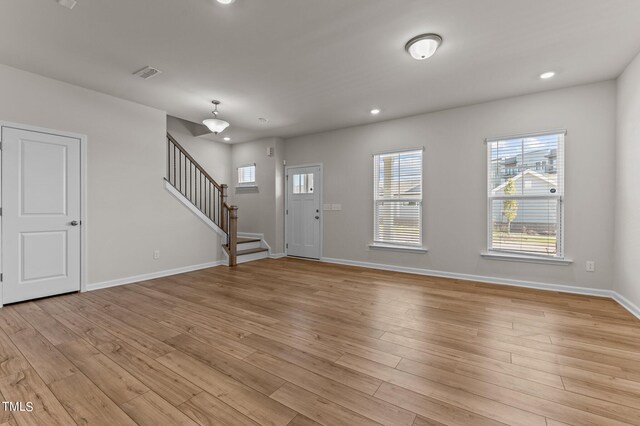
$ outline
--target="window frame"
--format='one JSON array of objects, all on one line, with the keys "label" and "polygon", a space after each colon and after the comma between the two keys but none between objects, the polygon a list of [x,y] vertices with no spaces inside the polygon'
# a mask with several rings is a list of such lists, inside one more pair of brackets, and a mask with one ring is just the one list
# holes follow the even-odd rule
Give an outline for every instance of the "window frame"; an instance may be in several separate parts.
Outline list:
[{"label": "window frame", "polygon": [[[373,233],[372,244],[368,247],[373,248],[395,249],[400,250],[426,252],[423,246],[424,240],[424,224],[424,155],[425,147],[414,147],[412,148],[395,149],[378,152],[372,154],[373,168],[373,224],[372,229]],[[420,170],[420,199],[412,198],[398,198],[391,200],[380,200],[377,193],[378,185],[377,178],[379,173],[377,157],[386,155],[410,153],[411,152],[419,152],[421,165]],[[416,244],[409,243],[405,244],[401,243],[384,241],[376,239],[376,227],[378,216],[378,202],[417,202],[420,208],[419,217],[419,242]]]},{"label": "window frame", "polygon": [[[500,258],[500,257],[516,259],[536,259],[561,262],[566,260],[565,255],[565,210],[564,206],[566,166],[565,156],[566,130],[551,131],[523,134],[485,139],[486,151],[486,185],[485,194],[487,205],[487,246],[483,256]],[[557,185],[560,189],[557,194],[539,195],[517,195],[491,196],[491,186],[490,182],[492,161],[491,154],[491,144],[508,140],[531,138],[555,135],[560,137],[557,150],[557,155],[554,166],[557,173],[558,165],[562,163],[562,178]],[[553,255],[546,255],[538,253],[492,248],[493,242],[493,212],[492,201],[505,199],[528,200],[534,199],[557,200],[556,214],[558,230],[556,232],[561,241],[557,246],[557,252]]]},{"label": "window frame", "polygon": [[[257,168],[255,163],[251,163],[253,164],[249,164],[241,165],[236,168],[236,172],[238,184],[238,186],[245,187],[249,187],[256,186],[257,181],[257,177],[256,172],[257,172]],[[252,181],[244,182],[240,182],[240,169],[249,168],[249,167],[253,167],[253,174],[254,180]]]}]

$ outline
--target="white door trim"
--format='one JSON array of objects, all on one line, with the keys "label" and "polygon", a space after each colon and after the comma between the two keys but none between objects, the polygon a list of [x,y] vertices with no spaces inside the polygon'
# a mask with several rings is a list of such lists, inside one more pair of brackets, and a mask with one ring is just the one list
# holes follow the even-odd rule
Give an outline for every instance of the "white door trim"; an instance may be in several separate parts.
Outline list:
[{"label": "white door trim", "polygon": [[288,205],[288,181],[287,177],[290,169],[309,167],[319,167],[320,173],[320,190],[319,195],[320,209],[320,230],[319,234],[320,260],[323,256],[323,234],[324,220],[323,197],[324,188],[323,171],[323,163],[313,163],[309,164],[303,164],[299,165],[285,166],[285,178],[284,182],[285,204],[284,216],[285,228],[284,242],[285,247],[284,252],[288,257],[288,234],[289,234],[287,217]]},{"label": "white door trim", "polygon": [[[6,127],[16,129],[43,133],[77,139],[80,141],[80,197],[81,203],[80,207],[81,213],[80,212],[81,227],[80,232],[81,236],[80,267],[81,268],[80,275],[81,292],[87,291],[87,234],[88,224],[86,219],[87,205],[87,136],[82,134],[45,128],[22,124],[4,121],[0,121],[0,144],[2,141],[2,129]],[[0,308],[3,304],[3,287],[4,283],[0,283]],[[2,253],[0,244],[0,271],[2,271]],[[2,219],[0,216],[0,240],[2,237]],[[2,186],[2,178],[0,173],[0,194]],[[1,166],[2,152],[0,149],[0,172]],[[0,196],[0,208],[2,207]]]}]

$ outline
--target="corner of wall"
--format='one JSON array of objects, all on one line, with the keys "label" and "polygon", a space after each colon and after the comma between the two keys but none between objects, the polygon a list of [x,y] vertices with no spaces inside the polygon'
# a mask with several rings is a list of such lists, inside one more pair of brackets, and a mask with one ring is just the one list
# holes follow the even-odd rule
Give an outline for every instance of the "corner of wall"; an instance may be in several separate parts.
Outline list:
[{"label": "corner of wall", "polygon": [[619,296],[618,301],[630,310],[634,309],[637,316],[640,312],[640,279],[635,269],[635,265],[640,254],[640,224],[638,224],[636,212],[640,209],[640,196],[637,190],[637,183],[640,178],[640,171],[637,167],[640,157],[640,124],[637,118],[640,114],[640,53],[630,63],[616,81],[616,140],[615,144],[616,158],[615,194],[614,211],[614,273],[613,288],[615,293]]}]

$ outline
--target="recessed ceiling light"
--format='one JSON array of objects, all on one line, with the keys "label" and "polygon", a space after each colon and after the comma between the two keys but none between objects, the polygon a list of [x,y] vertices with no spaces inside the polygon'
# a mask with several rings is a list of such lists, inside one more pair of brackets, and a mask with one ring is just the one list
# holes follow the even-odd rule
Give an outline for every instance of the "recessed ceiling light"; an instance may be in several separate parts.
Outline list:
[{"label": "recessed ceiling light", "polygon": [[370,110],[370,114],[373,115],[378,115],[381,111],[381,110],[377,108],[373,108],[375,109]]},{"label": "recessed ceiling light", "polygon": [[543,73],[540,76],[541,79],[549,79],[555,76],[555,72],[551,71]]},{"label": "recessed ceiling light", "polygon": [[405,46],[405,50],[416,60],[424,60],[434,55],[436,51],[442,43],[442,37],[436,34],[428,33],[430,34],[423,34],[415,37],[408,41]]},{"label": "recessed ceiling light", "polygon": [[224,137],[223,140],[227,142],[231,141],[231,138],[229,137]]},{"label": "recessed ceiling light", "polygon": [[235,2],[235,0],[217,0],[218,3],[226,5],[231,4]]}]

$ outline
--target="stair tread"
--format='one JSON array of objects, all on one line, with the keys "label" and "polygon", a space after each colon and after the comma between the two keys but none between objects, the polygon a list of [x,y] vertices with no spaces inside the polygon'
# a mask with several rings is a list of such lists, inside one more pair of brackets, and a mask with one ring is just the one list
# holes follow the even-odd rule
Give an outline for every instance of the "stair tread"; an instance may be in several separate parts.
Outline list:
[{"label": "stair tread", "polygon": [[247,254],[259,253],[260,252],[268,251],[268,249],[264,248],[252,248],[254,249],[239,250],[237,251],[237,255],[239,256]]},{"label": "stair tread", "polygon": [[260,238],[242,237],[238,237],[237,239],[237,243],[239,244],[256,242],[260,242],[261,240]]}]

